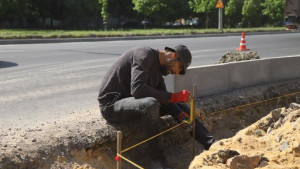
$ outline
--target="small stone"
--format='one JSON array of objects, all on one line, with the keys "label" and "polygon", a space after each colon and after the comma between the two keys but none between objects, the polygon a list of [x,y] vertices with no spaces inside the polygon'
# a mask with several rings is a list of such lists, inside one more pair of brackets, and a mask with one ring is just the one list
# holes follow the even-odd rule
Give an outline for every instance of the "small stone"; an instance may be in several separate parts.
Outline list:
[{"label": "small stone", "polygon": [[256,129],[258,130],[255,130],[256,135],[260,137],[264,135],[263,132],[264,131],[260,129]]},{"label": "small stone", "polygon": [[275,140],[276,142],[280,142],[282,138],[282,135],[278,136]]},{"label": "small stone", "polygon": [[299,109],[300,109],[300,104],[295,103],[291,103],[289,107],[290,108],[294,110]]},{"label": "small stone", "polygon": [[279,108],[277,109],[276,109],[272,111],[271,112],[272,117],[274,121],[276,121],[280,118],[280,114],[285,111],[285,108]]},{"label": "small stone", "polygon": [[262,161],[261,162],[258,167],[261,168],[262,168],[268,165],[268,162],[264,160]]},{"label": "small stone", "polygon": [[227,160],[228,159],[237,155],[239,155],[239,153],[237,151],[233,150],[225,149],[227,150],[219,150],[217,154],[222,162],[223,163],[225,164]]},{"label": "small stone", "polygon": [[38,140],[34,138],[32,141],[32,142],[36,142]]},{"label": "small stone", "polygon": [[275,129],[279,128],[282,124],[282,119],[281,116],[278,120],[278,121],[275,122],[274,127]]},{"label": "small stone", "polygon": [[205,166],[209,166],[208,162],[204,161],[203,164]]},{"label": "small stone", "polygon": [[242,138],[240,137],[236,140],[241,143],[242,142]]},{"label": "small stone", "polygon": [[288,142],[284,142],[281,144],[280,151],[284,151],[288,149],[289,147],[289,146]]},{"label": "small stone", "polygon": [[293,155],[296,157],[300,157],[300,143],[299,142],[295,144],[292,149],[293,151]]},{"label": "small stone", "polygon": [[293,130],[296,130],[297,123],[296,122],[292,122]]},{"label": "small stone", "polygon": [[292,141],[295,141],[295,137],[293,135],[291,138]]},{"label": "small stone", "polygon": [[42,131],[42,129],[40,128],[38,129],[36,130],[38,131]]},{"label": "small stone", "polygon": [[34,132],[34,130],[29,128],[27,128],[29,129],[25,131],[29,132]]},{"label": "small stone", "polygon": [[219,145],[223,146],[225,144],[223,143],[225,142],[221,141],[220,140]]},{"label": "small stone", "polygon": [[250,157],[249,157],[245,155],[238,155],[233,157],[229,159],[228,159],[226,163],[229,168],[232,169],[248,168],[250,169],[258,167],[260,161],[262,157],[258,155]]},{"label": "small stone", "polygon": [[267,130],[267,134],[268,134],[272,131],[272,127],[269,127]]}]

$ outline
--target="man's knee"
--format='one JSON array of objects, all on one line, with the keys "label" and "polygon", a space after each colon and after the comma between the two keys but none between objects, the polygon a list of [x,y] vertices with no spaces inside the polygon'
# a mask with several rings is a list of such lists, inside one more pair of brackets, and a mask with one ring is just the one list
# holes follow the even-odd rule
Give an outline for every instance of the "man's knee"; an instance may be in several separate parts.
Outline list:
[{"label": "man's knee", "polygon": [[150,97],[146,97],[144,101],[145,101],[145,108],[143,112],[145,116],[148,116],[152,118],[159,118],[160,103],[154,98]]}]

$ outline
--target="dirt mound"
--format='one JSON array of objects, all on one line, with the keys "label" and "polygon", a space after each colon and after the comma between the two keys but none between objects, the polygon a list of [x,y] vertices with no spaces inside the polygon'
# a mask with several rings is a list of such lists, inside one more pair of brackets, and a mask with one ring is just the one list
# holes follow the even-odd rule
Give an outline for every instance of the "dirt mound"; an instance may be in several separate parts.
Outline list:
[{"label": "dirt mound", "polygon": [[295,169],[300,167],[300,105],[296,103],[292,103],[288,108],[281,108],[273,110],[269,114],[250,126],[238,132],[234,137],[221,140],[212,145],[211,149],[202,153],[193,160],[189,168],[192,169],[219,168],[226,169],[224,168],[237,169],[251,169],[256,167],[269,169],[284,168],[293,168]]},{"label": "dirt mound", "polygon": [[232,62],[234,62],[246,60],[258,59],[260,58],[257,53],[256,51],[240,52],[228,52],[230,51],[226,52],[218,62],[216,62],[216,64]]},{"label": "dirt mound", "polygon": [[[222,165],[226,168],[225,163],[209,162],[209,159],[219,158],[218,154],[210,156],[215,153],[219,153],[223,160],[234,155],[239,154],[232,162],[242,159],[246,162],[255,160],[261,163],[266,163],[270,166],[277,163],[271,161],[277,158],[278,164],[284,165],[283,157],[286,156],[288,164],[293,164],[290,160],[293,154],[290,149],[294,148],[297,155],[298,151],[295,139],[299,141],[299,119],[291,122],[288,121],[293,111],[297,109],[297,104],[292,104],[292,106],[284,111],[281,121],[282,126],[289,125],[289,127],[284,127],[276,145],[272,143],[268,148],[264,148],[264,145],[254,141],[265,139],[264,144],[269,144],[268,136],[271,140],[276,140],[280,127],[276,128],[278,119],[266,121],[258,127],[251,129],[248,135],[243,135],[228,139],[234,136],[239,131],[253,124],[273,110],[282,107],[288,107],[292,102],[300,103],[300,79],[296,80],[288,81],[265,85],[255,86],[201,98],[197,98],[195,106],[197,107],[195,114],[214,136],[220,141],[212,146],[212,152],[204,152],[200,144],[195,140],[195,154],[207,154],[207,164],[199,163],[200,166],[217,168],[212,164]],[[104,119],[100,116],[98,106],[88,110],[73,112],[63,118],[29,125],[22,129],[12,126],[9,129],[0,131],[0,145],[2,152],[0,155],[0,168],[11,169],[33,168],[46,169],[63,169],[74,168],[105,169],[116,168],[116,163],[114,159],[116,152],[116,130],[122,128],[123,132],[122,145],[122,149],[127,148],[143,140],[148,137],[143,136],[143,132],[133,126],[124,127],[107,125]],[[189,167],[194,155],[192,150],[193,138],[185,132],[183,128],[179,127],[163,135],[165,151],[169,164],[177,169],[185,169]],[[126,157],[135,162],[143,167],[149,168],[145,144],[123,154]],[[166,129],[178,124],[172,117],[166,116],[162,122],[165,130]],[[132,169],[132,165],[124,161],[122,164],[122,169]],[[251,145],[255,148],[261,148],[259,153],[253,151]],[[278,148],[283,147],[284,150],[288,145],[288,149],[278,153]],[[299,157],[293,157],[296,165]],[[273,153],[280,156],[279,157],[267,155]],[[236,147],[239,143],[245,150]],[[206,159],[206,155],[201,155],[200,159]],[[261,137],[255,136],[256,133],[261,134]],[[264,100],[269,100],[266,102],[261,102]],[[288,155],[281,154],[287,152]],[[256,102],[260,104],[251,104]],[[288,134],[283,132],[292,132]],[[264,155],[259,154],[266,152]],[[285,95],[289,96],[281,97]]]}]

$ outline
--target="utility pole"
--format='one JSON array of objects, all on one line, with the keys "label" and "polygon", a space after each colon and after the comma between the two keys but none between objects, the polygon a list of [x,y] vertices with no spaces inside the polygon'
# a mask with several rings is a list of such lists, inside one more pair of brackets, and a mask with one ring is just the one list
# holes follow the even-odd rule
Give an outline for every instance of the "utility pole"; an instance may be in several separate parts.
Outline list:
[{"label": "utility pole", "polygon": [[223,31],[222,29],[224,28],[222,28],[223,20],[223,8],[219,8],[219,15],[218,28],[220,32],[224,32]]},{"label": "utility pole", "polygon": [[218,0],[217,5],[216,3],[216,8],[219,8],[219,15],[218,19],[219,17],[218,24],[218,28],[220,32],[223,32],[222,28],[223,20],[223,10],[224,6],[222,0]]}]

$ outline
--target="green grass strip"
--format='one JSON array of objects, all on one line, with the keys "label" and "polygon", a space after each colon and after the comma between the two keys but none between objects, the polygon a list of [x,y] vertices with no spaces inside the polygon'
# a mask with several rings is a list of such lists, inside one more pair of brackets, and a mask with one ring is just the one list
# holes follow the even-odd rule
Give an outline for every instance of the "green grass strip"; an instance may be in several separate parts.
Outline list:
[{"label": "green grass strip", "polygon": [[[116,37],[139,36],[150,36],[179,35],[203,34],[215,33],[219,33],[221,32],[217,29],[181,28],[171,29],[165,28],[167,29],[114,29],[103,31],[105,30],[37,30],[15,29],[0,29],[0,39],[36,39],[59,38],[80,38],[101,37]],[[277,31],[284,31],[287,29],[284,27],[260,27],[256,28],[242,28],[226,29],[228,28],[223,29],[223,32],[226,33],[243,32],[242,31],[248,32]]]}]

